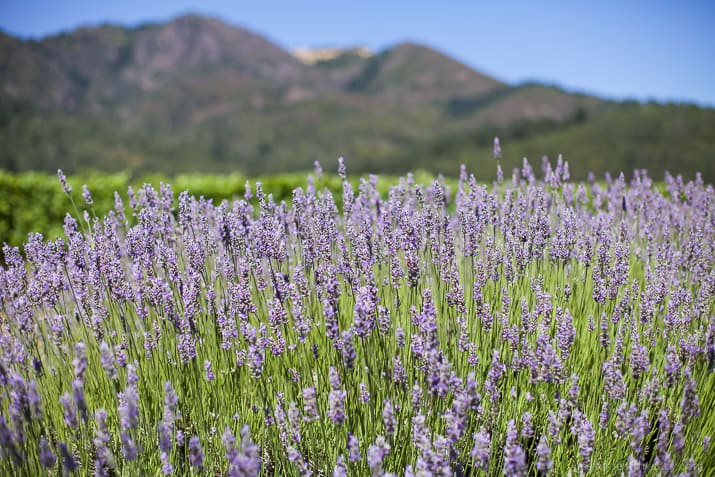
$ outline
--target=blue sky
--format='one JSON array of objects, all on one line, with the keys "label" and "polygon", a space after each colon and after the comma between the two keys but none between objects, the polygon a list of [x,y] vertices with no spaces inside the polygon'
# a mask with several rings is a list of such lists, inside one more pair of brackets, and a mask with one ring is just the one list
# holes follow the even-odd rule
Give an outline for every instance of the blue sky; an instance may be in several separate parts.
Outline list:
[{"label": "blue sky", "polygon": [[201,2],[159,0],[155,1],[57,0],[0,0],[0,29],[24,37],[39,37],[83,25],[110,22],[134,25],[146,21],[166,20],[186,12],[209,14],[265,35],[285,48],[364,45],[377,50],[405,40],[428,44],[484,72],[513,83],[534,79],[558,84],[571,90],[593,93],[613,98],[624,98],[690,101],[715,106],[715,1],[550,1],[404,1],[264,1],[208,0]]}]

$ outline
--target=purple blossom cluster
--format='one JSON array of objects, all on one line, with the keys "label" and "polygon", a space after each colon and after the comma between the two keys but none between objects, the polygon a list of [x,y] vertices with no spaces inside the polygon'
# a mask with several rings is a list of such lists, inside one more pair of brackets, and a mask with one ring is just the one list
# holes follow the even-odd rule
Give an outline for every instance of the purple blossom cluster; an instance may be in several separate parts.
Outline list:
[{"label": "purple blossom cluster", "polygon": [[[715,190],[698,177],[690,182],[669,175],[656,184],[640,169],[629,182],[624,175],[579,183],[570,182],[568,162],[543,163],[541,179],[526,160],[505,182],[501,169],[492,187],[479,183],[463,168],[457,181],[441,179],[425,186],[408,174],[386,190],[376,175],[350,183],[343,158],[339,162],[340,198],[318,187],[325,179],[319,164],[304,189],[295,189],[291,201],[277,203],[259,182],[236,200],[218,203],[183,192],[176,198],[170,186],[129,188],[127,202],[117,193],[114,209],[103,217],[95,217],[90,189],[80,189],[88,211],[80,217],[66,216],[63,237],[51,241],[32,233],[22,249],[4,245],[0,278],[0,474],[5,475],[189,475],[435,475],[707,475],[715,466],[711,442],[715,357]],[[62,171],[58,171],[62,189],[74,193]],[[493,156],[503,154],[497,138]]]}]

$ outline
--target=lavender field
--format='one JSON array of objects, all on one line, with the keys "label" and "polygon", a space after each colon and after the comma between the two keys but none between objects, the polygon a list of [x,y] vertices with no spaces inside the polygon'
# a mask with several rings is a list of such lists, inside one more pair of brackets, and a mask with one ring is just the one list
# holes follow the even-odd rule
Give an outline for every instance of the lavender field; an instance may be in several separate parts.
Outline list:
[{"label": "lavender field", "polygon": [[463,168],[456,188],[441,181],[418,185],[409,174],[380,196],[376,175],[362,180],[357,190],[349,182],[341,159],[342,198],[315,187],[320,167],[287,202],[278,203],[256,183],[241,199],[219,203],[172,191],[169,184],[132,191],[104,217],[95,216],[90,191],[68,183],[60,171],[60,184],[77,205],[65,218],[64,237],[50,242],[33,233],[21,249],[5,246],[0,274],[0,475],[222,475],[384,476],[551,475],[628,476],[715,475],[715,300],[715,191],[711,184],[669,176],[657,183],[643,171],[579,183],[570,182],[567,163],[543,164],[537,172],[528,164],[489,185],[479,183]]}]

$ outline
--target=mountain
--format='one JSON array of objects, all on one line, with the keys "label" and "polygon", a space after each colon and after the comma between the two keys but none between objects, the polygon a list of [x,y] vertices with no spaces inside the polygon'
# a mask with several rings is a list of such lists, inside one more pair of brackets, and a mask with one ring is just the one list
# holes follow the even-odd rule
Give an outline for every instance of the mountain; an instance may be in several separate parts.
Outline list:
[{"label": "mountain", "polygon": [[241,171],[248,174],[309,169],[316,159],[328,164],[343,154],[353,172],[399,172],[422,168],[454,175],[461,161],[474,166],[482,179],[494,177],[488,150],[495,135],[502,137],[505,168],[519,165],[523,156],[539,160],[543,154],[565,154],[574,177],[585,177],[589,170],[599,173],[645,167],[657,178],[667,169],[691,175],[699,169],[708,180],[715,178],[711,154],[715,147],[714,110],[690,105],[618,103],[541,84],[509,85],[475,70],[427,46],[405,42],[375,53],[360,48],[289,52],[251,31],[211,18],[189,14],[165,23],[146,24],[130,28],[110,24],[84,28],[36,40],[22,40],[0,32],[0,167],[12,170],[106,170],[157,171],[166,173]]},{"label": "mountain", "polygon": [[130,29],[109,25],[92,28],[85,28],[36,41],[20,41],[5,35],[2,40],[3,63],[1,73],[3,90],[15,98],[27,100],[41,106],[88,111],[111,109],[119,102],[147,95],[188,79],[226,76],[231,78],[233,86],[250,86],[260,91],[268,91],[300,81],[306,74],[307,68],[291,55],[263,38],[244,29],[232,27],[218,20],[189,14],[165,24],[146,25]]}]

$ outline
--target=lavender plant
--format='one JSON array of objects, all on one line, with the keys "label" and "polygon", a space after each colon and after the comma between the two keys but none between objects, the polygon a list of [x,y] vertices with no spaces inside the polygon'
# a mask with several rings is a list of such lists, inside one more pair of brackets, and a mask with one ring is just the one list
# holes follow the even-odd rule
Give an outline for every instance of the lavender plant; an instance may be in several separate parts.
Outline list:
[{"label": "lavender plant", "polygon": [[[258,182],[240,199],[218,203],[173,191],[169,185],[130,190],[126,204],[118,194],[115,208],[104,217],[94,216],[90,190],[80,190],[88,211],[65,217],[64,238],[50,241],[31,233],[22,250],[5,245],[0,280],[0,475],[458,475],[705,475],[715,470],[715,455],[710,443],[715,427],[715,197],[712,185],[666,176],[665,184],[656,184],[642,171],[602,182],[570,183],[567,162],[544,163],[541,179],[527,162],[505,182],[501,174],[491,187],[476,182],[463,167],[455,191],[440,180],[424,186],[408,175],[381,197],[376,175],[362,180],[356,190],[346,179],[346,166],[341,158],[342,199],[315,188],[312,178],[286,202],[276,203]],[[73,194],[65,176],[59,171],[62,190]]]}]

